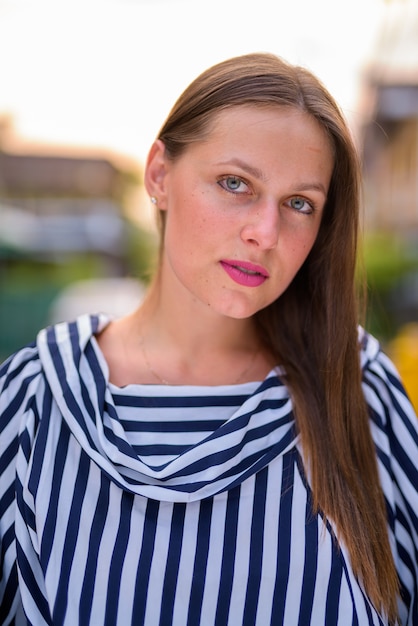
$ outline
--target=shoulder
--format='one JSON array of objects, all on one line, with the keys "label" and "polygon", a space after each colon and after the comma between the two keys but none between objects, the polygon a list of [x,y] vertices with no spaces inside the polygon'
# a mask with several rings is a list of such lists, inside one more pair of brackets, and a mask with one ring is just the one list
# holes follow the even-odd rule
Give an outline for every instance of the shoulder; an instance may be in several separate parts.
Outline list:
[{"label": "shoulder", "polygon": [[108,323],[108,319],[104,317],[89,316],[85,315],[70,323],[62,323],[42,329],[34,342],[22,348],[8,358],[0,367],[0,418],[3,425],[7,417],[16,417],[27,409],[30,399],[39,394],[45,386],[45,382],[48,378],[48,372],[53,369],[58,377],[65,373],[67,362],[71,362],[74,367],[89,344],[93,335]]},{"label": "shoulder", "polygon": [[360,353],[362,372],[363,388],[366,400],[371,410],[380,414],[382,420],[390,414],[398,416],[407,421],[412,421],[414,428],[418,423],[417,417],[403,385],[399,374],[393,362],[384,351],[377,339],[362,329],[359,330]]},{"label": "shoulder", "polygon": [[[394,364],[381,348],[377,340],[364,332],[361,339],[362,363],[362,380],[363,390],[370,417],[372,435],[374,440],[386,498],[391,501],[394,494],[392,486],[396,485],[397,497],[405,498],[406,503],[411,496],[418,511],[418,467],[417,463],[418,453],[418,418]],[[418,518],[415,519],[418,526]]]},{"label": "shoulder", "polygon": [[418,418],[405,390],[398,372],[393,362],[383,350],[376,338],[362,330],[359,335],[360,339],[360,354],[362,369],[362,380],[363,390],[370,416],[375,427],[393,438],[399,438],[405,448],[410,450],[414,455],[418,454]]},{"label": "shoulder", "polygon": [[65,370],[67,364],[78,366],[81,357],[89,348],[93,336],[101,331],[109,322],[109,318],[104,315],[83,315],[70,322],[64,322],[42,329],[38,334],[36,343],[44,369],[48,369],[50,363],[59,370],[62,366]]},{"label": "shoulder", "polygon": [[9,409],[16,413],[17,408],[27,400],[29,394],[33,392],[36,387],[42,369],[40,364],[39,353],[36,343],[32,343],[21,349],[7,359],[0,367],[0,414],[2,422]]},{"label": "shoulder", "polygon": [[375,444],[379,474],[387,509],[391,543],[404,597],[407,603],[412,606],[418,578],[418,562],[416,556],[418,533],[418,466],[418,418],[404,388],[399,375],[392,361],[385,353],[375,338],[361,330],[360,335],[363,389],[369,412],[372,436]]}]

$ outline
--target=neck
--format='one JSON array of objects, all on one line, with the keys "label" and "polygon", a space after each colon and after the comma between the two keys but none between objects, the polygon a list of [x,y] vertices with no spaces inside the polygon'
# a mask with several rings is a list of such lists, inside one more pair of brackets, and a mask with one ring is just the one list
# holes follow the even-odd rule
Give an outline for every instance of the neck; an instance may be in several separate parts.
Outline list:
[{"label": "neck", "polygon": [[168,298],[159,285],[153,284],[140,308],[130,315],[111,324],[100,340],[101,347],[110,364],[111,381],[122,386],[132,383],[157,384],[220,385],[262,380],[275,364],[268,352],[261,344],[253,318],[235,319],[217,313],[203,304],[190,299]]},{"label": "neck", "polygon": [[171,299],[167,302],[162,291],[152,287],[142,305],[134,315],[136,326],[140,335],[146,335],[151,339],[158,339],[162,344],[179,348],[184,355],[194,357],[216,350],[222,351],[242,349],[247,350],[253,350],[260,346],[253,318],[241,319],[236,319],[217,314],[203,304],[189,301],[184,303],[175,298]]}]

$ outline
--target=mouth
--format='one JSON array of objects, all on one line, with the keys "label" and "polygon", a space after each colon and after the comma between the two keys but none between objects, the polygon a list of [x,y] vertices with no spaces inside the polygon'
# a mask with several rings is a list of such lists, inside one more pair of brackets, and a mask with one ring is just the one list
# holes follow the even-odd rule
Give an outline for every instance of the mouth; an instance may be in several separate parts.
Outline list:
[{"label": "mouth", "polygon": [[227,274],[237,283],[245,286],[254,287],[260,286],[262,284],[269,278],[269,274],[267,270],[261,266],[249,262],[237,260],[228,260],[226,259],[219,262]]}]

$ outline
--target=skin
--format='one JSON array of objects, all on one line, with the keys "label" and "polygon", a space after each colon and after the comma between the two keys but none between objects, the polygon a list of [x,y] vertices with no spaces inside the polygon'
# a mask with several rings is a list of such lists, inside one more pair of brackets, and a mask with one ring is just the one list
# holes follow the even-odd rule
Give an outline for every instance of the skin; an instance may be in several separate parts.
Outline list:
[{"label": "skin", "polygon": [[[168,159],[163,142],[156,141],[150,151],[145,174],[147,192],[157,198],[158,208],[166,212],[164,251],[159,279],[143,305],[131,316],[109,326],[100,342],[111,369],[111,377],[120,384],[130,382],[158,382],[149,370],[148,364],[170,382],[196,384],[224,384],[234,382],[236,375],[251,358],[255,361],[246,378],[252,380],[263,377],[272,366],[271,359],[264,349],[254,354],[259,347],[252,316],[280,296],[291,282],[308,255],[318,234],[333,167],[332,149],[326,134],[313,118],[296,108],[239,106],[218,113],[206,141],[193,144],[176,160]],[[224,260],[231,264],[252,263],[264,276],[253,286],[246,285],[241,271],[238,283],[225,268]],[[149,364],[144,361],[144,354],[137,344],[142,333]],[[125,346],[124,360],[119,357],[121,344]],[[131,374],[134,362],[136,375]]]}]

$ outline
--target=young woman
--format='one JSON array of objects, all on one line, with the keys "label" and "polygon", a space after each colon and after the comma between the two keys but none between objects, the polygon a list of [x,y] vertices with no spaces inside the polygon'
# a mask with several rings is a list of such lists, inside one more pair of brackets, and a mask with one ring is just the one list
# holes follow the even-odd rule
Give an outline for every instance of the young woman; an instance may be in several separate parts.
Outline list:
[{"label": "young woman", "polygon": [[207,70],[190,85],[176,103],[150,151],[144,181],[160,217],[161,244],[159,269],[145,302],[133,314],[113,322],[101,314],[42,330],[36,342],[9,358],[0,372],[0,432],[2,576],[1,623],[194,626],[384,624],[418,624],[418,469],[418,423],[395,370],[375,339],[359,329],[355,277],[359,199],[359,167],[349,130],[335,102],[314,75],[268,54],[254,54],[230,59]]}]

